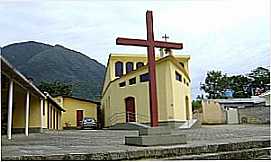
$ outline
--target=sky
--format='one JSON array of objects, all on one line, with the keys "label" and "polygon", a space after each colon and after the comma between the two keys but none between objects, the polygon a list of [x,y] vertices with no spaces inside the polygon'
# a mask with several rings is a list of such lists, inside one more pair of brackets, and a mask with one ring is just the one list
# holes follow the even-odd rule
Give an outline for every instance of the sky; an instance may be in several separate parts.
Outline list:
[{"label": "sky", "polygon": [[[110,53],[146,53],[147,48],[141,47],[116,46],[116,37],[124,37],[131,38],[146,39],[146,28],[145,15],[147,10],[153,10],[154,32],[154,36],[156,40],[163,40],[162,37],[165,33],[170,37],[168,41],[173,42],[181,42],[184,46],[182,50],[174,50],[174,53],[179,55],[183,54],[191,56],[189,68],[192,82],[192,97],[195,99],[197,95],[203,93],[200,89],[200,83],[204,83],[207,71],[214,70],[219,70],[230,75],[247,73],[259,66],[270,68],[270,0],[163,0],[159,1],[149,0],[145,1],[141,0],[132,0],[128,1],[120,0],[102,0],[98,1],[76,0],[0,0],[0,46],[2,47],[13,43],[27,41],[36,41],[53,45],[59,44],[71,49],[81,52],[105,65]],[[157,49],[155,54],[160,54]]]}]

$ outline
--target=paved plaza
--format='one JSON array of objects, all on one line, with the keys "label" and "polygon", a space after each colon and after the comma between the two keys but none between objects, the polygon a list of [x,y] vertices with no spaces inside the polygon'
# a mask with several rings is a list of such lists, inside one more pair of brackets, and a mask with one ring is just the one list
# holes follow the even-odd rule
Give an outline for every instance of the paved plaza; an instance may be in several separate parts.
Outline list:
[{"label": "paved plaza", "polygon": [[[124,145],[124,136],[133,136],[138,135],[138,131],[114,130],[65,130],[60,132],[52,131],[47,131],[43,134],[33,133],[27,137],[22,134],[14,134],[12,140],[7,140],[6,136],[2,136],[1,145],[1,149],[2,157],[29,155],[48,155],[57,154],[80,153],[106,152],[111,151],[128,151],[146,149],[146,147],[140,147]],[[223,143],[238,142],[254,140],[263,140],[270,139],[270,125],[205,125],[200,128],[196,128],[184,130],[177,130],[173,131],[173,134],[187,134],[188,143],[184,145],[179,145],[179,147],[199,146],[201,145]],[[147,148],[162,148],[173,147],[175,146],[155,146]]]}]

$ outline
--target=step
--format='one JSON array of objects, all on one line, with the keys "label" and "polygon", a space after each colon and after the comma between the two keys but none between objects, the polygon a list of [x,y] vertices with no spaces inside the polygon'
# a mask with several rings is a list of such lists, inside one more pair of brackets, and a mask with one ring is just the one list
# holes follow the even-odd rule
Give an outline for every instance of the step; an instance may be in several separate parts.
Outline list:
[{"label": "step", "polygon": [[127,123],[120,123],[114,125],[114,126],[107,128],[110,130],[138,130],[144,128],[151,128],[147,125],[146,125],[134,122],[131,122]]},{"label": "step", "polygon": [[126,160],[151,159],[149,160],[155,159],[162,160],[167,158],[168,159],[172,157],[176,159],[177,157],[181,158],[192,159],[217,159],[215,158],[224,159],[249,159],[254,158],[265,159],[270,157],[270,140],[258,140],[252,141],[248,140],[250,141],[219,144],[214,144],[194,146],[178,146],[158,147],[144,148],[139,149],[106,151],[102,152],[82,153],[69,153],[65,154],[45,155],[34,155],[16,156],[6,157],[2,155],[2,161],[13,160],[23,160],[48,160],[52,161],[61,160],[74,160],[101,161],[111,160],[115,161],[120,160]]},{"label": "step", "polygon": [[266,147],[268,148],[255,148],[251,149],[234,151],[222,152],[214,153],[210,153],[195,155],[187,155],[176,157],[165,158],[162,160],[228,160],[232,159],[237,160],[259,159],[271,159],[270,153],[271,149],[270,147]]},{"label": "step", "polygon": [[185,144],[187,143],[186,136],[185,134],[174,135],[172,134],[166,134],[158,135],[154,134],[156,135],[137,136],[131,136],[125,137],[125,144],[127,145],[144,146],[154,146],[171,145],[176,145]]}]

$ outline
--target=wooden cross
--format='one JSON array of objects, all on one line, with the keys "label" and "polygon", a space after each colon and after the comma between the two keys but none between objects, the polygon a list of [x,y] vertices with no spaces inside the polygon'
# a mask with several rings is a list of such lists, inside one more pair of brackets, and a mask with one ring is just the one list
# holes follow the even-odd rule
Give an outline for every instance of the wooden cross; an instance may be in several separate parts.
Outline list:
[{"label": "wooden cross", "polygon": [[147,47],[148,59],[148,66],[150,81],[149,80],[150,107],[151,123],[151,127],[157,127],[158,125],[158,111],[157,98],[156,77],[155,55],[155,47],[160,48],[181,49],[182,49],[183,45],[182,43],[176,43],[160,41],[156,41],[154,40],[153,27],[153,20],[152,11],[147,11],[146,14],[147,37],[147,40],[137,39],[123,38],[119,38],[119,36],[116,40],[116,44],[119,45],[130,45],[134,46]]},{"label": "wooden cross", "polygon": [[166,40],[165,41],[166,43],[168,38],[169,40],[169,38],[165,33],[165,35],[161,37]]}]

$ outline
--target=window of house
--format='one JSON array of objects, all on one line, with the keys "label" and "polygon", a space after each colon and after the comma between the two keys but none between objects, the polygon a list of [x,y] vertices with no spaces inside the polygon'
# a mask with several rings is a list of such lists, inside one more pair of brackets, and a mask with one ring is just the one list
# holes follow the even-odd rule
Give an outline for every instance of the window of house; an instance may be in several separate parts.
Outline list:
[{"label": "window of house", "polygon": [[115,63],[115,76],[118,77],[122,76],[123,74],[123,63],[119,61]]},{"label": "window of house", "polygon": [[126,82],[125,81],[118,84],[120,85],[118,86],[122,87],[126,86]]},{"label": "window of house", "polygon": [[180,62],[179,62],[182,67],[184,67],[184,63]]},{"label": "window of house", "polygon": [[136,83],[136,77],[135,77],[131,79],[129,79],[129,85],[137,84]]},{"label": "window of house", "polygon": [[189,85],[188,81],[187,83],[186,83],[188,87]]},{"label": "window of house", "polygon": [[128,73],[132,71],[133,71],[133,63],[131,62],[127,62],[126,65],[126,73]]},{"label": "window of house", "polygon": [[175,72],[176,77],[176,81],[177,80],[181,82],[182,80],[182,75],[177,72]]},{"label": "window of house", "polygon": [[145,73],[145,74],[140,75],[140,82],[145,82],[149,81],[149,73]]},{"label": "window of house", "polygon": [[145,65],[144,64],[143,62],[138,62],[137,61],[136,66],[137,69]]},{"label": "window of house", "polygon": [[184,84],[186,84],[186,81],[184,77]]}]

